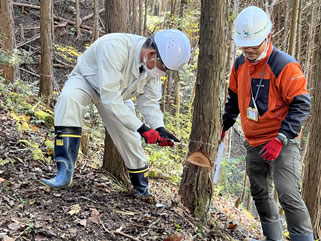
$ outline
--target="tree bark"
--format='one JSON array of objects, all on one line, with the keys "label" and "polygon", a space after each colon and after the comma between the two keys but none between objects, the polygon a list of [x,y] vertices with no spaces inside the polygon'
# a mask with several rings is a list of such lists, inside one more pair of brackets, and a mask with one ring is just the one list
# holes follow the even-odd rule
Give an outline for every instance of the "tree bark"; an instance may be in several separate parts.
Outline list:
[{"label": "tree bark", "polygon": [[77,0],[75,1],[76,15],[76,26],[77,34],[77,38],[80,38],[81,34],[81,28],[80,30],[81,21],[82,21],[80,17],[80,11],[79,0]]},{"label": "tree bark", "polygon": [[143,32],[143,36],[147,36],[147,23],[148,7],[148,0],[145,0],[144,15],[144,19]]},{"label": "tree bark", "polygon": [[[223,81],[225,78],[226,48],[225,44],[226,40],[226,7],[227,3],[219,0],[201,0],[201,7],[200,36],[200,50],[198,62],[198,71],[196,83],[196,90],[192,126],[189,147],[189,153],[196,151],[201,151],[209,158],[213,167],[215,166],[214,162],[217,151],[218,143],[221,127],[221,115],[223,107],[224,95],[223,91],[224,85]],[[213,170],[196,166],[186,162],[179,191],[183,204],[193,213],[195,217],[205,220],[209,209],[213,192]]]},{"label": "tree bark", "polygon": [[[312,118],[311,120],[309,137],[308,141],[309,145],[307,150],[306,159],[305,169],[303,181],[303,190],[302,195],[310,214],[313,227],[314,231],[314,239],[321,239],[321,174],[321,167],[320,163],[321,157],[321,132],[316,130],[321,130],[321,119],[319,118],[319,114],[321,111],[321,82],[319,81],[321,77],[321,72],[316,70],[318,70],[321,68],[321,54],[320,50],[317,50],[315,71],[316,77],[314,83],[313,93]],[[321,40],[321,29],[319,28],[318,38],[316,42],[319,43]]]},{"label": "tree bark", "polygon": [[295,55],[295,51],[296,41],[295,42],[296,38],[298,20],[299,0],[294,0],[293,4],[292,13],[291,26],[290,33],[290,37],[289,44],[288,53],[293,56]]},{"label": "tree bark", "polygon": [[133,9],[132,18],[132,32],[133,34],[137,34],[137,7],[136,3],[137,3],[136,1],[138,0],[132,0],[132,11]]},{"label": "tree bark", "polygon": [[295,53],[294,57],[298,60],[300,56],[301,50],[301,37],[302,22],[301,24],[302,17],[301,19],[302,1],[300,0],[298,0],[298,10],[297,23],[297,27],[296,31],[297,33],[296,38]]},{"label": "tree bark", "polygon": [[98,0],[94,0],[94,33],[93,37],[94,41],[98,39],[99,37],[99,2]]},{"label": "tree bark", "polygon": [[139,34],[139,35],[143,35],[143,22],[144,24],[143,20],[144,18],[143,14],[144,16],[143,11],[143,1],[145,0],[139,0],[139,32],[138,30]]},{"label": "tree bark", "polygon": [[[110,0],[105,2],[105,24],[106,34],[116,32],[123,32],[128,33],[129,6],[127,0]],[[129,183],[128,174],[127,169],[121,156],[111,138],[106,129],[105,131],[105,143],[103,164],[103,168],[105,169],[115,177],[120,180],[124,182]]]},{"label": "tree bark", "polygon": [[40,83],[39,96],[43,96],[50,97],[53,87],[53,77],[52,46],[52,20],[53,22],[52,13],[52,0],[45,0],[40,2],[40,27],[41,53],[40,76]]},{"label": "tree bark", "polygon": [[128,20],[129,18],[128,1],[124,0],[110,0],[105,3],[105,22],[106,20],[105,26],[106,30],[105,31],[106,33],[121,32],[128,33]]},{"label": "tree bark", "polygon": [[[2,47],[3,51],[8,52],[12,52],[16,47],[16,42],[14,24],[13,4],[12,0],[1,0],[0,3],[0,9],[2,33]],[[16,79],[19,78],[20,74],[19,70],[19,66],[15,66],[8,63],[3,65],[3,76],[5,80],[6,83],[15,83]]]},{"label": "tree bark", "polygon": [[156,6],[156,0],[152,0],[151,9],[153,15],[156,16],[157,16],[157,12],[155,8]]}]

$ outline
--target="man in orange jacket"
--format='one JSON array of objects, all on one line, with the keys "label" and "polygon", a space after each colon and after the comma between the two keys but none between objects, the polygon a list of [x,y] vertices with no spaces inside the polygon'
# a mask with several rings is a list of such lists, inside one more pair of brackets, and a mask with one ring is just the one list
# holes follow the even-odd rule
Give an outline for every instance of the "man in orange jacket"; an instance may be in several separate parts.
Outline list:
[{"label": "man in orange jacket", "polygon": [[[300,167],[299,136],[301,132],[301,125],[309,113],[311,106],[310,97],[306,88],[306,81],[300,66],[294,58],[274,47],[271,41],[271,34],[272,24],[266,13],[260,8],[250,6],[242,11],[238,16],[235,23],[235,31],[233,38],[236,45],[244,52],[235,60],[230,78],[227,101],[223,117],[223,128],[221,138],[223,139],[226,131],[234,124],[240,113],[242,128],[246,138],[245,145],[247,152],[246,160],[247,170],[251,185],[251,191],[260,219],[266,240],[282,241],[282,228],[276,204],[273,197],[273,181],[278,194],[280,203],[285,212],[288,230],[292,241],[313,241],[313,232],[309,214],[300,192]],[[256,239],[245,239],[253,241]]]}]

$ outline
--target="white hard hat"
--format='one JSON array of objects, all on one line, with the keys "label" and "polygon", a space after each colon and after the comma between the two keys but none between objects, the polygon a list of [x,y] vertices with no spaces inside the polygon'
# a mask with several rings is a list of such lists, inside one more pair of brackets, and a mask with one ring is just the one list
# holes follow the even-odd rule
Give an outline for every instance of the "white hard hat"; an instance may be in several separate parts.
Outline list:
[{"label": "white hard hat", "polygon": [[250,6],[241,11],[237,18],[235,22],[235,28],[233,36],[236,45],[241,47],[250,46],[257,46],[261,44],[271,31],[272,27],[272,23],[267,14],[260,8],[254,6]]},{"label": "white hard hat", "polygon": [[184,64],[188,61],[191,55],[191,47],[190,42],[186,35],[182,32],[178,30],[174,29],[167,30],[163,30],[155,33],[153,37],[160,57],[163,63],[168,69],[173,70],[177,70]]}]

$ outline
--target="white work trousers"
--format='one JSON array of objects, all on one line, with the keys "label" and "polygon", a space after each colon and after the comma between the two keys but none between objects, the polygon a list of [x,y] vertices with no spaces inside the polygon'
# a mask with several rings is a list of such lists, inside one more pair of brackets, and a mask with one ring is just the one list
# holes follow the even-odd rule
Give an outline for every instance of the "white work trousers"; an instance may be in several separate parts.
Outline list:
[{"label": "white work trousers", "polygon": [[[76,127],[82,127],[82,121],[83,117],[86,112],[86,106],[92,103],[95,104],[107,130],[125,162],[126,167],[130,169],[137,169],[145,167],[148,164],[141,145],[141,137],[139,133],[128,129],[121,124],[114,115],[114,113],[109,113],[102,103],[99,95],[89,84],[86,78],[90,78],[90,76],[84,78],[78,71],[76,67],[70,75],[59,97],[55,107],[55,126]],[[130,99],[123,102],[126,104],[134,113],[135,111],[134,103]]]}]

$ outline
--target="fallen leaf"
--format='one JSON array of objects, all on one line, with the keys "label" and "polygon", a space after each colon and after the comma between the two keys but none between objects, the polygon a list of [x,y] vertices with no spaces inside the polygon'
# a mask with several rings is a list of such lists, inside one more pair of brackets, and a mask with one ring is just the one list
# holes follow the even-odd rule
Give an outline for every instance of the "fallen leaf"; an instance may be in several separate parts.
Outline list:
[{"label": "fallen leaf", "polygon": [[72,238],[76,237],[77,235],[77,229],[69,229],[69,232]]},{"label": "fallen leaf", "polygon": [[97,209],[90,209],[92,210],[91,214],[91,218],[90,216],[89,221],[94,222],[92,223],[100,224],[99,217],[99,211],[98,213]]},{"label": "fallen leaf", "polygon": [[1,178],[0,179],[0,183],[5,181],[5,179]]},{"label": "fallen leaf", "polygon": [[16,231],[21,228],[21,224],[19,222],[16,222],[9,224],[8,227],[10,230]]},{"label": "fallen leaf", "polygon": [[71,215],[78,214],[79,213],[81,209],[79,205],[80,204],[74,204],[76,205],[72,205],[70,211],[67,213]]},{"label": "fallen leaf", "polygon": [[6,235],[2,237],[3,241],[14,241],[15,239],[9,237],[9,236]]},{"label": "fallen leaf", "polygon": [[230,222],[227,228],[228,229],[235,229],[237,226],[237,224],[235,224],[232,222]]},{"label": "fallen leaf", "polygon": [[78,223],[83,226],[86,227],[87,223],[87,220],[86,219],[82,219],[77,222]]},{"label": "fallen leaf", "polygon": [[174,233],[168,236],[168,237],[163,240],[164,241],[180,241],[184,238],[183,237],[181,234],[177,233]]}]

